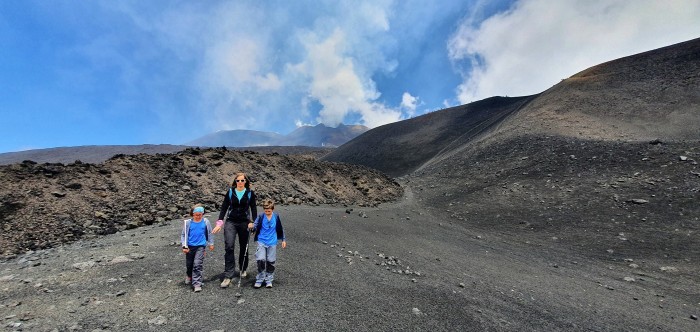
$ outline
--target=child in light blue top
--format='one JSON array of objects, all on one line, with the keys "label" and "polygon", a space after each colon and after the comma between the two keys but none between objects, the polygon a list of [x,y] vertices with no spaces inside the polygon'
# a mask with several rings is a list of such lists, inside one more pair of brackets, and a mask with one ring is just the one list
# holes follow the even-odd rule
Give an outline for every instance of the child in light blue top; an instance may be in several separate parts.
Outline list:
[{"label": "child in light blue top", "polygon": [[274,202],[266,198],[263,203],[264,214],[258,215],[253,224],[248,226],[252,230],[257,230],[254,240],[257,242],[256,257],[258,272],[254,286],[256,288],[260,288],[264,282],[267,288],[271,288],[274,277],[276,258],[276,247],[279,240],[282,240],[282,249],[286,248],[286,240],[280,218],[278,214],[274,212]]},{"label": "child in light blue top", "polygon": [[203,280],[202,273],[206,246],[209,245],[210,250],[214,250],[214,238],[212,235],[212,227],[208,219],[203,218],[204,210],[200,203],[192,207],[191,212],[192,218],[184,221],[183,227],[181,235],[182,250],[186,257],[186,278],[185,283],[193,286],[195,292],[201,292]]}]

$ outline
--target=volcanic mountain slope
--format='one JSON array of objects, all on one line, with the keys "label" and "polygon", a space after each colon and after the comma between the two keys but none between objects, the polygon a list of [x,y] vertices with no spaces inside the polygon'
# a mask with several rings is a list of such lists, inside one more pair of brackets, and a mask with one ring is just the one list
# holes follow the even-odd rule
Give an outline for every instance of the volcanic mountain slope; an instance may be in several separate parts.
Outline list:
[{"label": "volcanic mountain slope", "polygon": [[700,139],[700,38],[686,42],[600,64],[583,71],[534,96],[514,98],[496,97],[440,111],[373,129],[325,156],[324,160],[356,163],[372,167],[394,176],[404,175],[447,156],[473,148],[475,144],[488,145],[491,141],[527,135],[562,136],[593,140],[641,141],[658,139],[668,141]]},{"label": "volcanic mountain slope", "polygon": [[88,163],[100,163],[105,161],[115,155],[120,154],[132,155],[144,153],[144,154],[175,153],[184,150],[188,146],[162,144],[158,145],[146,145],[127,145],[93,146],[58,147],[54,148],[37,149],[15,152],[0,153],[0,165],[6,165],[20,162],[27,160],[33,161],[37,163],[57,163],[68,164],[77,161]]},{"label": "volcanic mountain slope", "polygon": [[700,167],[700,38],[687,42],[608,62],[582,71],[539,95],[495,130],[440,157],[427,161],[416,176],[421,181],[440,184],[450,196],[427,199],[430,203],[448,210],[474,225],[500,231],[517,237],[530,232],[546,237],[567,238],[564,245],[596,257],[616,261],[627,259],[644,259],[682,265],[697,279],[700,275],[699,265],[689,257],[700,257]]},{"label": "volcanic mountain slope", "polygon": [[481,101],[427,114],[422,116],[382,126],[371,130],[324,156],[323,160],[360,164],[374,168],[393,176],[400,176],[412,172],[430,159],[444,152],[448,152],[484,133],[528,103],[533,97],[508,98],[504,97],[493,97]]},{"label": "volcanic mountain slope", "polygon": [[356,137],[360,134],[368,130],[368,128],[362,125],[345,125],[341,124],[336,127],[328,127],[323,124],[319,124],[315,126],[302,126],[287,135],[283,135],[271,132],[248,130],[237,130],[221,131],[201,137],[186,144],[193,146],[214,147],[245,147],[268,146],[298,146],[321,147],[335,147],[343,144]]},{"label": "volcanic mountain slope", "polygon": [[[662,292],[674,293],[692,303],[699,303],[700,291],[676,289],[673,284],[682,280],[700,284],[700,203],[700,38],[687,42],[608,62],[583,71],[536,96],[505,100],[512,105],[503,117],[495,117],[487,129],[478,128],[479,122],[469,118],[471,111],[477,116],[489,112],[487,108],[469,111],[469,107],[449,109],[406,121],[374,129],[326,156],[326,160],[347,161],[374,167],[390,174],[400,175],[425,206],[440,220],[530,246],[533,251],[566,253],[599,261],[632,274],[650,276]],[[464,133],[477,132],[454,144],[432,144],[435,140],[426,141],[424,133],[456,131],[459,127]],[[372,153],[357,157],[354,147],[374,143]],[[412,167],[400,162],[383,162],[405,154]],[[662,276],[659,271],[673,271]]]},{"label": "volcanic mountain slope", "polygon": [[225,131],[220,131],[203,136],[187,143],[187,145],[193,146],[212,147],[219,147],[228,146],[236,147],[259,146],[276,145],[285,136],[277,133],[252,130],[227,130]]},{"label": "volcanic mountain slope", "polygon": [[319,124],[315,126],[301,126],[289,134],[284,137],[284,141],[279,142],[280,145],[322,146],[327,147],[337,147],[353,139],[359,135],[370,129],[362,125],[348,125],[340,124],[336,127],[328,127],[323,124]]},{"label": "volcanic mountain slope", "polygon": [[516,135],[536,133],[600,140],[645,141],[656,139],[667,140],[697,140],[700,136],[700,38],[682,43],[611,61],[583,70],[542,93],[518,114],[504,124],[499,135]]},{"label": "volcanic mountain slope", "polygon": [[[96,164],[101,163],[116,155],[126,155],[147,154],[151,155],[175,153],[192,147],[189,146],[160,144],[162,145],[146,145],[87,146],[61,147],[54,148],[38,149],[15,152],[0,153],[0,165],[6,165],[28,161],[32,161],[38,163],[56,163],[69,164],[77,161]],[[285,155],[308,155],[321,158],[320,157],[330,152],[334,148],[302,146],[258,146],[241,148],[231,147],[227,147],[228,150],[251,151],[266,154],[275,153]]]}]

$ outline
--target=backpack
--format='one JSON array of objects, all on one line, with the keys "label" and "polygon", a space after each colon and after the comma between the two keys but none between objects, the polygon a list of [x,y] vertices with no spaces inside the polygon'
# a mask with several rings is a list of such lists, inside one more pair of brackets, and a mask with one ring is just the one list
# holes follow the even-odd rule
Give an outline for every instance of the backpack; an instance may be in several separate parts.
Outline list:
[{"label": "backpack", "polygon": [[[228,208],[227,215],[231,211],[233,204],[232,205],[233,188],[229,188],[229,190],[228,194],[230,203]],[[248,208],[247,207],[245,211],[247,219],[250,220],[250,209]],[[252,190],[248,188],[247,187],[248,193],[247,195],[250,203],[251,198]]]},{"label": "backpack", "polygon": [[[189,232],[192,220],[192,218],[185,220],[185,227],[187,230],[187,235]],[[205,233],[204,233],[206,242],[209,242],[209,230],[206,226],[206,223],[205,225]]]},{"label": "backpack", "polygon": [[[263,224],[266,219],[265,218],[265,214],[259,214],[255,222],[257,222],[259,225],[259,229],[262,229]],[[273,212],[271,220],[270,219],[271,224],[276,226],[278,216],[276,212]]]},{"label": "backpack", "polygon": [[[231,188],[229,188],[228,197],[229,195],[229,200],[232,201],[232,195],[233,189]],[[250,202],[251,196],[252,190],[251,190],[248,188],[247,187],[248,191],[248,195],[247,195]]]}]

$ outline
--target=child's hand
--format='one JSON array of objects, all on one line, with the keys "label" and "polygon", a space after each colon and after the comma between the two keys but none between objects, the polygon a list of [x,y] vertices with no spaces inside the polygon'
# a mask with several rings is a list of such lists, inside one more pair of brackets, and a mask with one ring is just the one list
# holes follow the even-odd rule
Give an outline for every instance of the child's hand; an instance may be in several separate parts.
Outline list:
[{"label": "child's hand", "polygon": [[189,248],[184,248],[182,249],[183,253],[187,254],[188,252],[189,254]]},{"label": "child's hand", "polygon": [[210,251],[213,251],[214,250],[214,246],[212,245],[209,247]]},{"label": "child's hand", "polygon": [[286,248],[287,244],[286,241],[282,241],[282,247],[283,249]]}]

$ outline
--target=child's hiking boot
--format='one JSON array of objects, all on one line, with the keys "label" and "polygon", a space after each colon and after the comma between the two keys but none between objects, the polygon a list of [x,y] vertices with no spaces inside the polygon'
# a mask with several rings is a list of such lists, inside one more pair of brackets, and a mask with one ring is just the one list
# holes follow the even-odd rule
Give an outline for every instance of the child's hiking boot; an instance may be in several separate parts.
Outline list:
[{"label": "child's hiking boot", "polygon": [[266,288],[271,288],[273,287],[272,282],[273,281],[268,281],[266,285]]},{"label": "child's hiking boot", "polygon": [[262,286],[262,282],[260,281],[256,281],[254,285],[254,289],[255,287],[256,289],[261,287]]},{"label": "child's hiking boot", "polygon": [[200,292],[202,291],[202,287],[200,286],[195,286],[194,288],[194,292]]},{"label": "child's hiking boot", "polygon": [[192,282],[192,277],[187,276],[185,279],[184,283],[186,284],[184,285],[190,285]]},{"label": "child's hiking boot", "polygon": [[231,280],[230,278],[224,278],[221,284],[220,285],[221,288],[226,288],[230,286]]}]

